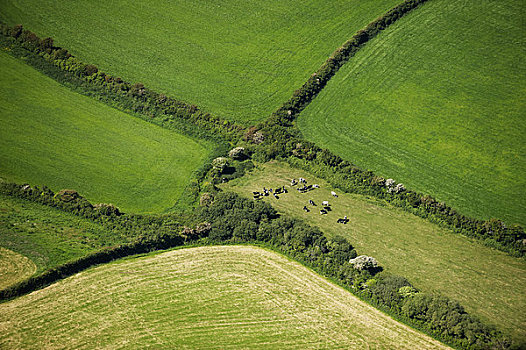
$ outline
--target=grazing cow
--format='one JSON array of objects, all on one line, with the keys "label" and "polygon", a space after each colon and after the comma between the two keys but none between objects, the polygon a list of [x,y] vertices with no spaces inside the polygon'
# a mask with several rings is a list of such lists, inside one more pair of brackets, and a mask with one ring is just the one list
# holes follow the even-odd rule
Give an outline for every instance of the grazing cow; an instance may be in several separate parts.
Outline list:
[{"label": "grazing cow", "polygon": [[322,215],[327,214],[327,211],[324,209],[320,209],[320,214]]},{"label": "grazing cow", "polygon": [[319,188],[321,187],[317,184],[312,185],[313,188]]},{"label": "grazing cow", "polygon": [[313,205],[314,207],[316,205],[313,200],[309,200],[309,204]]},{"label": "grazing cow", "polygon": [[312,185],[309,185],[304,188],[307,190],[308,190],[312,189]]},{"label": "grazing cow", "polygon": [[272,195],[277,199],[279,199],[279,196],[275,193]]},{"label": "grazing cow", "polygon": [[284,193],[288,193],[287,188],[286,190],[285,186],[283,186],[282,190]]},{"label": "grazing cow", "polygon": [[310,210],[305,206],[304,205],[303,209],[305,212],[309,212]]},{"label": "grazing cow", "polygon": [[299,179],[300,183],[306,184],[307,182],[305,179],[300,177]]},{"label": "grazing cow", "polygon": [[335,193],[337,192],[331,191],[331,195],[334,197],[338,197],[339,196]]},{"label": "grazing cow", "polygon": [[330,206],[328,201],[323,201],[322,204],[324,206]]},{"label": "grazing cow", "polygon": [[297,183],[295,179],[292,179],[291,182],[291,186],[295,186]]}]

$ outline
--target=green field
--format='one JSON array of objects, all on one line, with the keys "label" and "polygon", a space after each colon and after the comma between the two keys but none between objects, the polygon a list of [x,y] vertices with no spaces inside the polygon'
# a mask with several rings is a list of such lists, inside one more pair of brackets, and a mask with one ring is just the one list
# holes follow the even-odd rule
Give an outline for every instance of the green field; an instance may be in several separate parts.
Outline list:
[{"label": "green field", "polygon": [[155,90],[197,105],[212,113],[247,124],[267,118],[281,103],[289,98],[326,59],[338,47],[359,29],[400,2],[402,0],[337,0],[333,1],[303,0],[283,1],[279,0],[255,1],[226,0],[219,2],[201,0],[168,2],[157,0],[140,3],[123,0],[109,1],[85,1],[72,3],[63,1],[8,0],[0,2],[0,19],[12,25],[21,23],[40,36],[53,36],[57,44],[66,48],[86,62],[95,64],[106,72],[133,82],[141,82]]},{"label": "green field", "polygon": [[196,169],[201,166],[210,148],[206,143],[199,143],[187,137],[170,131],[125,114],[87,97],[75,93],[5,53],[0,53],[0,150],[0,177],[19,183],[27,182],[37,185],[48,185],[54,192],[65,188],[75,189],[92,202],[113,203],[125,211],[142,212],[159,212],[171,207],[180,197]]},{"label": "green field", "polygon": [[488,1],[432,0],[403,18],[370,42],[336,74],[326,87],[300,116],[298,125],[307,138],[364,168],[372,170],[379,175],[404,183],[408,188],[432,195],[466,214],[482,218],[497,217],[508,223],[526,224],[526,98],[526,64],[526,6],[523,0]]},{"label": "green field", "polygon": [[[22,255],[30,260],[30,264],[37,267],[32,271],[39,273],[85,255],[106,246],[115,245],[129,240],[129,238],[121,237],[105,230],[100,226],[86,219],[56,209],[20,199],[0,194],[0,248],[5,248]],[[6,263],[9,257],[2,254]],[[20,279],[28,277],[26,272]],[[19,263],[11,262],[14,267]]]},{"label": "green field", "polygon": [[[279,163],[266,163],[247,176],[232,181],[225,187],[242,195],[252,197],[252,191],[261,191],[263,187],[270,188],[285,186],[290,190],[277,200],[271,196],[264,199],[282,213],[303,219],[308,223],[318,227],[328,236],[341,235],[347,238],[359,253],[374,256],[387,271],[406,277],[419,289],[429,292],[437,291],[461,303],[466,309],[518,339],[526,339],[526,299],[524,295],[526,288],[526,261],[508,256],[502,252],[491,249],[467,238],[450,232],[391,205],[361,196],[340,193],[338,198],[331,197],[330,187],[326,182],[307,173]],[[304,177],[312,184],[317,183],[322,187],[303,195],[290,187],[290,179]],[[333,209],[327,215],[319,215],[320,203],[327,199]],[[347,225],[337,224],[336,219],[349,216],[350,221]],[[312,209],[308,214],[302,210],[304,204]],[[315,207],[308,204],[309,198],[319,205]]]},{"label": "green field", "polygon": [[357,349],[447,349],[444,345],[395,321],[299,264],[273,252],[250,246],[227,246],[182,249],[145,257],[129,259],[91,269],[31,294],[0,305],[0,348],[5,349],[67,347],[77,349],[110,348],[170,348],[243,349],[247,348],[312,349],[326,348]]}]

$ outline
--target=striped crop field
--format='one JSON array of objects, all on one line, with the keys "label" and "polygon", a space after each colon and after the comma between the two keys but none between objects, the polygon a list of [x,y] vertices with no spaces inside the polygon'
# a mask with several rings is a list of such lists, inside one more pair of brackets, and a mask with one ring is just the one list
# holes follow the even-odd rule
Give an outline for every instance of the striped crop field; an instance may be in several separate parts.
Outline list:
[{"label": "striped crop field", "polygon": [[0,246],[0,290],[29,277],[34,274],[37,268],[35,264],[28,258],[22,255]]},{"label": "striped crop field", "polygon": [[46,185],[55,191],[67,188],[76,190],[93,203],[102,202],[115,204],[124,211],[143,212],[160,212],[173,206],[180,197],[193,176],[193,172],[202,165],[211,148],[209,144],[197,141],[118,111],[88,97],[77,94],[4,52],[0,52],[0,147],[0,177],[12,182]]},{"label": "striped crop field", "polygon": [[313,0],[221,1],[193,0],[130,2],[125,0],[68,2],[57,0],[48,1],[26,0],[0,1],[0,19],[11,25],[21,24],[41,37],[52,36],[55,42],[86,62],[96,64],[102,71],[132,82],[140,82],[155,90],[197,105],[217,115],[247,124],[265,119],[303,83],[326,59],[338,47],[358,30],[400,2],[400,0],[343,0],[325,1]]},{"label": "striped crop field", "polygon": [[526,4],[523,0],[488,1],[432,0],[398,21],[364,46],[333,78],[319,95],[300,115],[298,124],[305,137],[365,169],[369,169],[386,178],[392,178],[409,188],[431,195],[468,215],[484,219],[498,218],[509,224],[526,225],[526,98]]},{"label": "striped crop field", "polygon": [[[523,294],[526,289],[526,262],[485,246],[478,242],[456,234],[384,202],[367,198],[360,195],[338,193],[338,199],[331,195],[332,188],[326,181],[314,177],[307,172],[292,168],[286,164],[274,162],[260,165],[250,175],[231,181],[223,187],[252,198],[252,191],[261,191],[263,187],[274,188],[284,186],[290,190],[276,199],[271,196],[263,198],[281,213],[302,219],[306,222],[321,229],[329,237],[340,235],[348,239],[358,253],[375,257],[383,268],[390,272],[406,277],[416,287],[426,292],[436,291],[460,302],[470,312],[518,339],[526,339],[526,299]],[[307,179],[309,184],[319,184],[320,188],[307,193],[299,193],[290,186],[290,179],[301,177]],[[324,200],[329,200],[332,210],[326,215],[319,215],[319,208]],[[351,220],[346,225],[338,224],[337,219],[346,216]],[[318,206],[312,206],[307,202],[311,198]],[[303,210],[303,205],[311,209],[308,213]]]},{"label": "striped crop field", "polygon": [[160,254],[128,259],[90,269],[46,288],[0,305],[0,346],[4,349],[68,347],[72,349],[115,348],[171,348],[242,349],[246,348],[315,349],[323,348],[382,349],[447,349],[442,344],[397,322],[299,264],[271,251],[249,246],[218,246],[174,250]]}]

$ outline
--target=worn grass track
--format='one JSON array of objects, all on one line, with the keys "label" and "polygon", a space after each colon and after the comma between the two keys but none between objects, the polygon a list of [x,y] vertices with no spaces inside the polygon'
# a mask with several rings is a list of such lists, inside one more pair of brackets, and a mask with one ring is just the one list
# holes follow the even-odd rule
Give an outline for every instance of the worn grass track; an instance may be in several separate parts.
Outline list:
[{"label": "worn grass track", "polygon": [[522,0],[490,1],[432,0],[398,21],[362,48],[333,78],[319,95],[300,115],[298,124],[305,137],[366,169],[372,170],[379,175],[404,183],[408,188],[432,195],[466,214],[486,219],[496,217],[510,224],[515,223],[526,225],[526,117],[526,66],[524,62],[526,58],[526,5]]},{"label": "worn grass track", "polygon": [[31,294],[0,305],[0,346],[5,349],[18,348],[51,348],[59,346],[65,348],[142,348],[146,347],[223,349],[228,348],[294,348],[413,349],[417,348],[446,349],[442,344],[395,321],[299,264],[273,252],[259,248],[246,246],[219,246],[175,250],[156,255],[129,259],[91,269]]},{"label": "worn grass track", "polygon": [[36,272],[37,267],[31,260],[24,256],[5,248],[0,247],[0,290],[31,276]]},{"label": "worn grass track", "polygon": [[[271,196],[264,198],[280,212],[303,219],[308,223],[318,227],[328,236],[341,235],[347,238],[359,253],[374,256],[386,270],[408,278],[417,287],[428,292],[437,291],[458,301],[470,312],[519,339],[526,339],[526,264],[524,260],[513,258],[502,252],[485,247],[479,243],[441,228],[423,219],[383,202],[357,195],[339,193],[339,198],[332,198],[330,185],[306,172],[292,168],[286,164],[274,162],[261,165],[249,175],[232,181],[223,186],[242,195],[252,197],[252,191],[261,191],[262,187],[273,188],[285,185],[290,191],[277,200]],[[304,177],[312,184],[317,183],[322,187],[303,195],[290,188],[290,179]],[[333,208],[327,215],[319,215],[320,203],[327,199]],[[337,224],[336,220],[346,215],[351,220],[347,225]],[[308,214],[302,210],[304,204],[312,209]],[[319,206],[313,207],[307,202],[311,198]]]},{"label": "worn grass track", "polygon": [[264,2],[253,0],[244,1],[230,0],[218,2],[199,0],[188,1],[182,0],[168,2],[157,0],[130,5],[129,1],[90,1],[70,3],[58,0],[51,1],[17,0],[0,2],[0,18],[11,24],[21,23],[41,36],[53,36],[58,44],[67,48],[84,61],[98,65],[103,71],[130,81],[143,83],[149,87],[197,105],[212,113],[247,124],[266,118],[302,84],[325,60],[331,53],[358,30],[397,4],[402,0],[340,0],[330,1],[308,0],[268,0]]},{"label": "worn grass track", "polygon": [[202,165],[212,145],[198,141],[154,125],[111,108],[88,97],[77,94],[66,88],[4,52],[0,52],[0,174],[4,179],[20,183],[27,182],[36,185],[46,185],[55,191],[67,188],[77,190],[90,201],[112,203],[129,212],[160,212],[174,205],[193,176],[193,172]]}]

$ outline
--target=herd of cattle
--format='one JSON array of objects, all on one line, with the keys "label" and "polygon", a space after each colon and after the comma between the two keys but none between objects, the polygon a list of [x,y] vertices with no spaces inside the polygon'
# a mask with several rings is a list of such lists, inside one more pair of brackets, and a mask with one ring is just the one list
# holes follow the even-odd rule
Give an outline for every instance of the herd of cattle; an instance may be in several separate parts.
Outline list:
[{"label": "herd of cattle", "polygon": [[[267,189],[264,186],[262,192],[258,191],[253,191],[253,196],[254,200],[259,200],[266,196],[273,195],[278,200],[280,195],[288,193],[288,191],[284,186],[273,189],[271,188]],[[315,189],[320,188],[320,186],[316,184],[311,185],[307,185],[307,180],[300,177],[298,180],[294,179],[291,180],[290,186],[295,189],[300,193],[306,193]],[[321,215],[327,215],[331,211],[331,207],[328,201],[322,201],[321,207],[319,211]],[[310,212],[309,207],[316,207],[316,203],[311,199],[308,200],[309,208],[306,204],[302,207],[305,212]],[[346,215],[342,218],[338,218],[337,223],[347,224],[349,220]],[[331,191],[331,195],[336,198],[339,196],[333,191]]]}]

